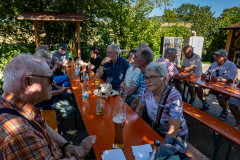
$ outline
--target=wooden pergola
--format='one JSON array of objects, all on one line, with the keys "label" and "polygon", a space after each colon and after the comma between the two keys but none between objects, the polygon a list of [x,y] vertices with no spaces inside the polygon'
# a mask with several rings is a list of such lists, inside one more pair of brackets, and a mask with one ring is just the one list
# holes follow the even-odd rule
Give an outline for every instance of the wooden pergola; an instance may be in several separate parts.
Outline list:
[{"label": "wooden pergola", "polygon": [[81,56],[80,43],[80,23],[86,21],[86,14],[84,13],[65,13],[47,12],[25,12],[20,14],[15,17],[18,20],[32,20],[34,24],[34,28],[35,40],[36,46],[39,46],[40,44],[39,30],[39,26],[38,23],[42,21],[57,22],[76,22],[77,24],[77,32],[78,50],[78,57]]},{"label": "wooden pergola", "polygon": [[228,58],[231,59],[236,56],[235,55],[234,53],[239,50],[240,50],[240,44],[239,46],[238,42],[240,39],[240,22],[224,27],[223,29],[229,30],[226,44],[225,48],[228,52],[229,53]]}]

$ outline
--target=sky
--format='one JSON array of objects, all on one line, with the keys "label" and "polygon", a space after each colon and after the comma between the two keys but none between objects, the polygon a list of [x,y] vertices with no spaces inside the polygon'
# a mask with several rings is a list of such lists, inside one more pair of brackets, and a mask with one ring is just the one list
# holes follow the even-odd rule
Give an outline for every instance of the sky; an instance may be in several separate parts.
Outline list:
[{"label": "sky", "polygon": [[[231,8],[236,6],[240,7],[240,0],[171,0],[173,1],[171,9],[173,8],[177,8],[181,6],[181,4],[186,3],[198,5],[203,6],[209,6],[213,7],[211,9],[212,12],[215,12],[214,17],[219,17],[223,10],[227,8]],[[162,9],[158,8],[154,9],[152,13],[151,13],[149,17],[151,17],[155,15],[157,16],[161,16],[163,14],[164,8],[163,6]]]}]

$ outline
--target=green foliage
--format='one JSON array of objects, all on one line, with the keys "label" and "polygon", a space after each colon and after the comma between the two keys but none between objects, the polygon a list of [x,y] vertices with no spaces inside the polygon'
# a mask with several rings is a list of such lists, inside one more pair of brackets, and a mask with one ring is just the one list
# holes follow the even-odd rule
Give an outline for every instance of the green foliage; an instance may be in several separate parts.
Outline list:
[{"label": "green foliage", "polygon": [[1,87],[2,89],[3,80],[3,76],[2,74],[5,67],[11,60],[13,57],[22,53],[30,53],[30,49],[28,49],[32,47],[31,46],[15,45],[10,45],[2,44],[4,45],[0,45],[1,54],[0,55],[0,93],[2,92]]}]

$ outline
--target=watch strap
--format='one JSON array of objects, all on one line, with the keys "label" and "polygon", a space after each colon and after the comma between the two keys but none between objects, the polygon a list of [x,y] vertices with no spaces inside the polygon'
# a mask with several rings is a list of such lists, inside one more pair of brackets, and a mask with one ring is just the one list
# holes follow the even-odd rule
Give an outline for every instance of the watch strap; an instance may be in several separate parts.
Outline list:
[{"label": "watch strap", "polygon": [[64,152],[64,149],[69,145],[70,145],[74,144],[70,141],[66,142],[61,148],[62,151]]}]

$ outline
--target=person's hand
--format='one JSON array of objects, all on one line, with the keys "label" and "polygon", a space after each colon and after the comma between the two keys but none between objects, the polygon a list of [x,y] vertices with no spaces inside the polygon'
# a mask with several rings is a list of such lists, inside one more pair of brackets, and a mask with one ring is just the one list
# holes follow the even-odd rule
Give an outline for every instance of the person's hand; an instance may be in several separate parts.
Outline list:
[{"label": "person's hand", "polygon": [[110,58],[109,57],[105,57],[102,61],[101,64],[103,65],[110,62]]},{"label": "person's hand", "polygon": [[56,84],[56,83],[53,79],[52,86],[55,86]]},{"label": "person's hand", "polygon": [[139,96],[138,98],[134,99],[131,104],[130,107],[134,110],[135,110],[139,102],[139,98],[140,100]]},{"label": "person's hand", "polygon": [[57,57],[53,57],[54,62],[57,63],[58,62],[58,58]]},{"label": "person's hand", "polygon": [[206,79],[207,74],[203,73],[201,77],[201,78]]},{"label": "person's hand", "polygon": [[83,60],[82,59],[78,59],[80,60],[78,61],[81,66],[83,64]]},{"label": "person's hand", "polygon": [[124,88],[125,86],[124,82],[123,81],[120,85],[120,88]]},{"label": "person's hand", "polygon": [[66,158],[70,158],[71,156],[75,156],[77,159],[82,160],[89,152],[92,147],[96,141],[96,137],[95,135],[93,136],[89,136],[87,137],[81,142],[79,146],[69,145],[65,147],[64,151]]},{"label": "person's hand", "polygon": [[213,76],[211,76],[211,81],[216,81],[217,83],[218,77],[214,76]]},{"label": "person's hand", "polygon": [[185,68],[183,65],[180,69],[182,71],[184,71],[184,67]]}]

